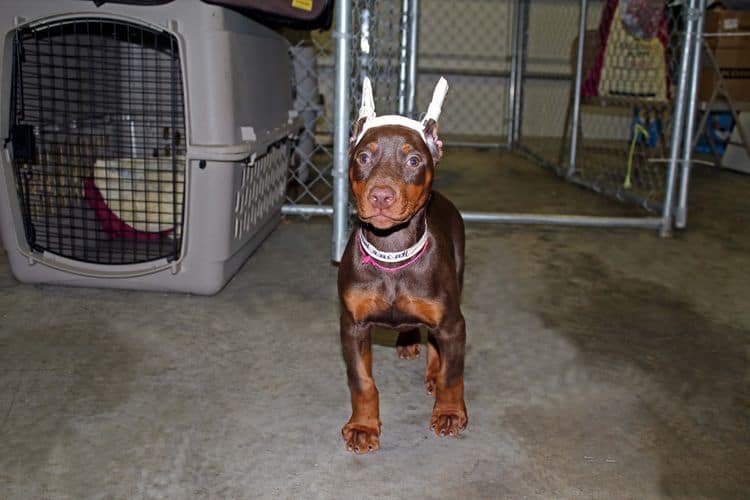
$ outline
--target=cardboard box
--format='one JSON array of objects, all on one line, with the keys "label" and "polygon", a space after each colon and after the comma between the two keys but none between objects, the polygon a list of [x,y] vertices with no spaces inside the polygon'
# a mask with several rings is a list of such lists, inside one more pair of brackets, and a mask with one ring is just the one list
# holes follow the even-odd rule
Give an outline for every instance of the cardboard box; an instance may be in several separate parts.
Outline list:
[{"label": "cardboard box", "polygon": [[[735,126],[731,134],[729,143],[722,158],[722,167],[747,174],[750,174],[750,160],[741,138],[739,131],[739,127]],[[750,131],[750,112],[740,112],[739,117],[745,131]]]},{"label": "cardboard box", "polygon": [[[705,20],[705,29],[707,44],[715,59],[730,95],[734,101],[750,101],[750,36],[736,36],[740,33],[750,33],[750,11],[719,10],[707,12]],[[717,83],[715,74],[704,57],[704,63],[700,77],[699,99],[708,101]],[[710,36],[713,34],[736,34],[733,36]]]}]

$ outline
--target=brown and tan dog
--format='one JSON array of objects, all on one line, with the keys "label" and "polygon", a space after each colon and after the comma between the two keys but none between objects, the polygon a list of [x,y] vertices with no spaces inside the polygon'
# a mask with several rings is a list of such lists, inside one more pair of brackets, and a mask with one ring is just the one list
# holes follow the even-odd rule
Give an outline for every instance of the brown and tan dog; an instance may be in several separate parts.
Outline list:
[{"label": "brown and tan dog", "polygon": [[459,212],[449,200],[431,189],[434,170],[442,155],[442,144],[437,135],[437,119],[443,98],[421,123],[396,116],[374,118],[374,110],[367,109],[372,93],[366,80],[363,107],[353,133],[349,155],[349,176],[360,223],[351,235],[340,264],[337,284],[341,303],[340,334],[351,396],[352,414],[342,433],[347,449],[359,453],[377,450],[380,444],[379,394],[372,376],[371,347],[371,329],[375,324],[399,331],[397,346],[399,357],[414,358],[420,353],[419,325],[428,329],[427,360],[424,381],[427,392],[436,397],[429,426],[438,436],[456,436],[468,425],[464,397],[465,322],[460,308],[464,261],[464,226]]}]

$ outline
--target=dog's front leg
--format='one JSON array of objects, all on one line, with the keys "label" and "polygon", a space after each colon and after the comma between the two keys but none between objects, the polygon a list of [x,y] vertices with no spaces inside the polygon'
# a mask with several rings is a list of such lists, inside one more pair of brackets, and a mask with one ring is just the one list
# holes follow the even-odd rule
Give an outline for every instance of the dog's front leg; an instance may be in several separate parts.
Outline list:
[{"label": "dog's front leg", "polygon": [[371,345],[371,327],[355,322],[348,311],[343,311],[341,317],[341,343],[347,369],[348,384],[351,396],[352,414],[348,423],[342,428],[342,434],[347,450],[357,453],[365,453],[376,450],[381,446],[379,440],[381,424],[379,416],[379,396],[372,374]]},{"label": "dog's front leg", "polygon": [[457,436],[466,426],[468,421],[464,397],[464,382],[463,377],[466,334],[465,329],[465,322],[463,316],[458,312],[444,322],[434,333],[439,359],[439,371],[436,378],[436,398],[430,423],[430,427],[438,436]]}]

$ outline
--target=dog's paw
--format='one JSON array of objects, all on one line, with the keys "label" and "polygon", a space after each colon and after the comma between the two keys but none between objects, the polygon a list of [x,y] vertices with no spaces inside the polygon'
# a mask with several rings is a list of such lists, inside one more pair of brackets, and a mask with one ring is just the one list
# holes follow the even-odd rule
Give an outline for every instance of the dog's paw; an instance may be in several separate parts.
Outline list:
[{"label": "dog's paw", "polygon": [[396,348],[399,359],[416,359],[420,353],[420,346],[421,334],[418,328],[399,332],[396,342]]},{"label": "dog's paw", "polygon": [[433,411],[430,421],[430,429],[437,435],[442,437],[447,436],[457,437],[467,426],[468,420],[465,409],[441,409],[436,407]]},{"label": "dog's paw", "polygon": [[415,359],[419,357],[420,351],[420,344],[416,344],[408,345],[400,345],[396,347],[397,352],[399,359]]},{"label": "dog's paw", "polygon": [[380,448],[380,439],[379,441],[380,432],[379,428],[361,424],[349,423],[342,428],[342,436],[344,440],[347,451],[351,451],[358,454],[362,454],[375,451]]}]

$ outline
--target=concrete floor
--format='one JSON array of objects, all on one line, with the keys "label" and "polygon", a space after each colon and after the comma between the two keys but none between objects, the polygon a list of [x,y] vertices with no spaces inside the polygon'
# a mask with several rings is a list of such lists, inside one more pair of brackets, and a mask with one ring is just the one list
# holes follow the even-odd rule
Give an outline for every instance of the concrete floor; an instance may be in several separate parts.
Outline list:
[{"label": "concrete floor", "polygon": [[[727,172],[696,171],[689,229],[665,240],[646,230],[606,230],[470,225],[466,283],[463,301],[468,331],[466,382],[470,427],[460,439],[436,439],[427,428],[433,400],[424,394],[421,380],[424,361],[397,360],[390,332],[377,333],[373,368],[381,392],[382,450],[367,457],[345,453],[339,430],[350,414],[344,367],[339,351],[335,268],[329,264],[330,226],[326,221],[284,222],[218,296],[206,297],[22,285],[11,277],[3,249],[0,255],[0,499],[161,498],[432,498],[750,498],[750,178]],[[617,214],[632,210],[566,184],[546,172],[507,154],[449,150],[436,184],[464,209]]]}]

